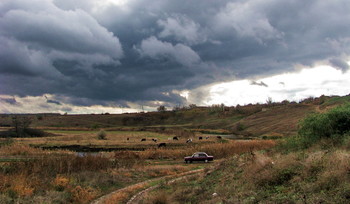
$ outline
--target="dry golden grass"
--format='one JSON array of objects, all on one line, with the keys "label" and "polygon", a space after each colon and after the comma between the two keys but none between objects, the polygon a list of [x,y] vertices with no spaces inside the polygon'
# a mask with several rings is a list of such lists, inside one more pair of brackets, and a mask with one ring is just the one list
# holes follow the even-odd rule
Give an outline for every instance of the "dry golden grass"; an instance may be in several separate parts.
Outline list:
[{"label": "dry golden grass", "polygon": [[154,192],[145,196],[142,202],[142,204],[165,204],[170,203],[169,194],[169,193],[163,190],[159,190],[156,192]]},{"label": "dry golden grass", "polygon": [[[42,145],[85,145],[108,146],[124,146],[147,145],[157,145],[150,139],[157,138],[159,142],[184,143],[185,139],[178,141],[170,141],[167,139],[173,137],[165,134],[143,131],[105,131],[106,135],[105,140],[99,140],[97,136],[98,131],[47,131],[51,133],[56,134],[56,136],[36,138],[16,138],[15,140],[19,143],[23,144]],[[146,142],[141,142],[141,138],[146,138]],[[126,139],[129,138],[129,140]]]},{"label": "dry golden grass", "polygon": [[[189,144],[181,147],[177,146],[170,148],[160,149],[156,148],[138,152],[128,151],[118,152],[111,158],[116,160],[114,162],[110,158],[99,156],[91,156],[79,157],[68,151],[48,151],[35,148],[22,144],[15,143],[9,146],[4,146],[0,148],[0,154],[9,156],[26,155],[30,158],[35,158],[25,162],[20,162],[2,163],[4,169],[11,169],[6,173],[0,172],[0,193],[12,192],[19,197],[26,197],[30,198],[36,196],[36,192],[51,191],[64,192],[68,192],[70,196],[69,199],[77,203],[88,203],[102,193],[96,187],[92,188],[82,183],[77,183],[73,181],[71,175],[86,172],[105,172],[112,176],[123,177],[128,183],[132,183],[141,177],[144,179],[174,175],[188,170],[195,167],[191,165],[182,166],[178,164],[172,165],[173,161],[167,160],[167,165],[162,164],[160,165],[155,161],[145,161],[149,159],[169,158],[177,160],[198,151],[203,151],[215,156],[216,159],[226,157],[232,155],[271,147],[275,145],[275,141],[261,140],[258,141],[229,141],[226,143],[205,143]],[[146,187],[146,184],[133,186],[113,196],[107,203],[114,203],[123,202],[127,199],[134,193]],[[145,136],[143,132],[138,135],[134,135],[135,138]],[[91,132],[91,137],[96,138],[96,134]],[[124,136],[117,134],[118,138],[124,138]],[[166,141],[168,136],[161,135]],[[107,131],[107,137],[112,137],[110,136]],[[114,176],[113,172],[119,174]],[[79,133],[78,137],[84,133]],[[135,175],[140,176],[135,179]]]},{"label": "dry golden grass", "polygon": [[13,144],[15,145],[4,146],[0,147],[0,155],[4,156],[21,155],[39,155],[44,153],[46,152],[40,149],[31,147],[27,145],[19,144]]},{"label": "dry golden grass", "polygon": [[74,152],[63,150],[50,151],[39,149],[41,148],[35,148],[28,145],[27,144],[13,143],[13,144],[0,147],[0,155],[3,156],[29,156],[29,157],[33,156],[54,155],[72,155],[73,153]]},{"label": "dry golden grass", "polygon": [[265,149],[273,147],[276,143],[274,141],[266,140],[254,140],[250,141],[231,141],[227,143],[216,143],[200,145],[195,145],[184,147],[177,149],[149,149],[145,151],[139,153],[138,156],[143,159],[176,159],[191,155],[195,152],[205,152],[212,155],[216,158],[223,158],[231,155],[244,153],[249,151]]}]

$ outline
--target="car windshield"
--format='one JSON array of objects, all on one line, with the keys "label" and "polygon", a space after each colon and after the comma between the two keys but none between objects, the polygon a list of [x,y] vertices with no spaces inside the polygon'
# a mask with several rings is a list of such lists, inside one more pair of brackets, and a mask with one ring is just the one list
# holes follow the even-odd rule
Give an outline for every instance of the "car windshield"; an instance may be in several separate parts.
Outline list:
[{"label": "car windshield", "polygon": [[206,157],[208,156],[204,153],[196,153],[191,156],[193,157]]}]

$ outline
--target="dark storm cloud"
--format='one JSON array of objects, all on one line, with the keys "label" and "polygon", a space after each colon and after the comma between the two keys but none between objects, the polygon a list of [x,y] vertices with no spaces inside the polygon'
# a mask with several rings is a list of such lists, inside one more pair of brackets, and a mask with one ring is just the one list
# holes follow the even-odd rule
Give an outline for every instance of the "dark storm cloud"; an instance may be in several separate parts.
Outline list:
[{"label": "dark storm cloud", "polygon": [[126,1],[125,5],[115,5],[102,0],[36,0],[32,1],[20,0],[4,0],[0,5],[0,94],[17,95],[21,96],[51,94],[59,96],[57,100],[63,103],[67,102],[78,105],[89,105],[93,104],[110,105],[126,104],[126,101],[142,102],[151,101],[163,101],[175,104],[186,102],[178,94],[174,94],[173,90],[193,89],[206,84],[243,78],[251,78],[263,75],[271,75],[292,70],[295,64],[313,65],[317,61],[326,60],[343,70],[348,69],[346,62],[338,60],[349,54],[350,30],[348,23],[350,19],[350,2],[346,0],[332,1],[305,1],[251,0],[247,1],[233,0],[210,1],[180,0],[176,1],[164,0],[141,1],[137,0]]}]

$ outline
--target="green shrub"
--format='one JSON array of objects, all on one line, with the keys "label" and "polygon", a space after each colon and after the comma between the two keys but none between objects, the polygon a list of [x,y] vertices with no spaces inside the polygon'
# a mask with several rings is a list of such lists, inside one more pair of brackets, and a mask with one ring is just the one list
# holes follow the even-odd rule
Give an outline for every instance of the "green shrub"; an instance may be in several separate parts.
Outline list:
[{"label": "green shrub", "polygon": [[300,123],[300,127],[298,131],[298,135],[296,139],[303,144],[301,146],[308,147],[322,139],[330,140],[335,143],[340,143],[349,135],[350,129],[350,104],[345,104],[347,105],[337,107],[325,113],[316,113],[308,116]]}]

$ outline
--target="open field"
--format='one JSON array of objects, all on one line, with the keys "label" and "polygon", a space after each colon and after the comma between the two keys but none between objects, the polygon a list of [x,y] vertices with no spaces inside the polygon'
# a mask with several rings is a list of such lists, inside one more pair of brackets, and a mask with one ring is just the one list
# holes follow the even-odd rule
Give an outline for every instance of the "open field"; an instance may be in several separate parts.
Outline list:
[{"label": "open field", "polygon": [[[335,98],[331,98],[332,102],[327,106],[318,99],[313,99],[305,102],[293,103],[250,104],[245,106],[229,107],[222,106],[185,108],[173,111],[159,112],[119,114],[98,114],[76,115],[44,114],[22,115],[18,117],[26,117],[30,122],[32,127],[38,129],[61,130],[76,130],[87,131],[103,129],[107,131],[148,131],[168,134],[179,129],[199,133],[226,134],[236,135],[244,137],[260,137],[264,135],[274,135],[289,136],[295,134],[297,130],[298,121],[303,118],[308,114],[326,109],[337,102],[341,103],[343,100]],[[0,127],[11,127],[13,115],[0,115]]]},{"label": "open field", "polygon": [[[207,168],[213,164],[196,163],[188,165],[183,162],[183,157],[198,151],[203,151],[215,156],[216,160],[250,151],[271,148],[276,142],[266,140],[254,141],[235,141],[228,139],[223,135],[222,139],[218,139],[216,134],[206,134],[184,130],[164,129],[160,131],[133,131],[129,129],[117,130],[105,128],[103,138],[99,138],[100,130],[72,127],[61,128],[53,127],[42,127],[48,136],[40,137],[8,138],[0,138],[0,178],[3,182],[0,186],[0,200],[9,203],[15,202],[22,203],[88,203],[104,195],[116,190],[151,179],[167,176],[175,177],[191,170]],[[158,184],[156,183],[147,183],[147,185],[135,185],[135,188],[128,188],[127,193],[119,194],[113,197],[123,203],[130,199],[133,194],[147,187]],[[83,151],[87,149],[100,152],[98,153],[84,155],[68,150]],[[158,148],[158,143],[166,143],[166,148]],[[194,142],[186,143],[187,138],[192,138]],[[212,132],[213,130],[203,129],[203,132]],[[214,133],[221,133],[225,130],[219,130]],[[43,150],[42,148],[52,148],[52,150]],[[157,138],[157,143],[151,140]],[[176,136],[179,140],[172,140]],[[4,131],[9,129],[4,127]],[[199,141],[199,137],[204,138]]]},{"label": "open field", "polygon": [[[5,145],[0,148],[0,178],[3,182],[0,185],[0,199],[6,203],[18,202],[23,203],[87,203],[103,195],[115,190],[150,179],[178,174],[192,170],[209,167],[211,164],[196,163],[188,165],[183,162],[183,156],[189,155],[196,151],[206,151],[218,158],[225,158],[235,154],[239,154],[255,150],[270,148],[274,146],[274,142],[265,140],[257,141],[217,142],[210,143],[204,142],[188,146],[175,146],[172,148],[150,148],[143,151],[120,151],[108,152],[92,155],[81,156],[73,152],[65,150],[44,150],[27,146],[32,143],[39,144],[41,139],[49,139],[43,138],[32,140],[23,138],[10,145]],[[75,138],[71,141],[76,142],[76,137],[83,137],[80,135],[89,135],[94,136],[95,132],[91,133],[74,131],[73,133],[64,132],[65,136],[56,136],[52,138],[66,137]],[[122,203],[130,198],[133,194],[148,186],[140,186],[140,188],[135,188],[126,195],[124,193],[122,198],[118,198]],[[141,134],[136,132],[129,132],[130,136],[139,137],[144,137],[146,133]],[[119,132],[115,132],[115,138],[122,137]],[[160,140],[165,136],[159,135]],[[120,144],[120,142],[115,141],[115,144]],[[134,144],[142,143],[138,141]]]},{"label": "open field", "polygon": [[[89,203],[105,195],[120,189],[126,189],[112,198],[120,203],[125,203],[135,194],[147,188],[155,189],[144,195],[144,199],[137,199],[141,203],[194,203],[243,202],[311,202],[326,201],[331,195],[335,195],[334,200],[344,202],[348,200],[349,188],[348,183],[341,183],[342,179],[348,182],[349,152],[348,125],[342,126],[335,122],[331,128],[327,127],[329,119],[347,121],[349,105],[327,114],[334,105],[348,100],[334,97],[326,106],[328,98],[314,99],[301,103],[285,103],[277,104],[249,105],[241,107],[199,107],[177,111],[150,113],[115,115],[57,115],[53,114],[39,115],[0,115],[1,134],[0,143],[0,202],[5,203]],[[199,151],[203,151],[215,157],[214,162],[204,163],[184,164],[183,157]],[[317,142],[321,134],[316,134],[312,140],[307,140],[306,135],[313,135],[308,131],[304,135],[304,140],[299,138],[304,134],[299,130],[315,130],[319,129],[335,130],[339,127],[342,132],[334,132],[334,138],[326,134],[323,142]],[[12,136],[23,130],[17,130],[10,126],[14,116],[30,120],[30,131],[17,137]],[[187,173],[198,169],[203,172],[194,177],[187,177],[184,182],[167,184],[163,178],[177,178]],[[300,120],[312,113],[314,119],[300,124]],[[331,179],[341,184],[333,192]],[[34,129],[40,136],[30,136]],[[166,147],[158,148],[159,143],[166,143]],[[316,125],[312,121],[320,122],[325,125]],[[185,143],[190,137],[194,141]],[[304,150],[314,144],[318,146]],[[231,138],[250,139],[252,140],[239,140]],[[340,163],[340,170],[334,169]],[[315,194],[316,190],[325,194]]]}]

